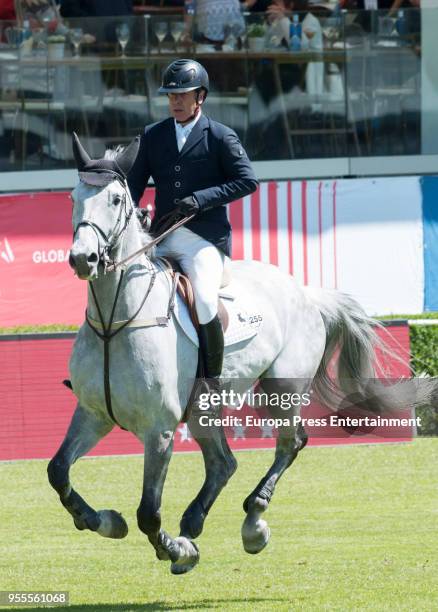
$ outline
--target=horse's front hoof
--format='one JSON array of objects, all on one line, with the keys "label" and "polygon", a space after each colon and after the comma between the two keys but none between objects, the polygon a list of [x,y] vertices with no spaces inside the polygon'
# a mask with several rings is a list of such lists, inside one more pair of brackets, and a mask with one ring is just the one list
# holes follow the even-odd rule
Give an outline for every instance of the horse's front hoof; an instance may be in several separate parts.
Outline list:
[{"label": "horse's front hoof", "polygon": [[128,526],[121,514],[113,510],[102,510],[97,512],[97,517],[101,520],[96,532],[101,536],[116,539],[123,539],[128,533]]},{"label": "horse's front hoof", "polygon": [[253,521],[249,521],[247,516],[243,524],[241,532],[243,545],[245,552],[252,554],[257,554],[263,550],[267,545],[270,539],[271,531],[266,521],[262,519],[258,519],[255,523]]},{"label": "horse's front hoof", "polygon": [[171,564],[171,573],[175,575],[179,575],[187,573],[190,571],[199,563],[200,555],[198,546],[192,541],[182,536],[175,538],[175,542],[179,543],[180,549],[180,555],[179,559]]}]

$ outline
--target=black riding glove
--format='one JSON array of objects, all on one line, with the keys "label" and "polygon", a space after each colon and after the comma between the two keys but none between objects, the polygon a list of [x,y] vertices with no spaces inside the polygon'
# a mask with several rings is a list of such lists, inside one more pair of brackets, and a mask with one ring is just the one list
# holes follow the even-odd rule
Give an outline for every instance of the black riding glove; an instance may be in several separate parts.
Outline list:
[{"label": "black riding glove", "polygon": [[193,214],[197,214],[199,212],[200,208],[199,204],[196,199],[193,195],[192,195],[181,199],[183,200],[178,200],[175,204],[177,211],[181,214],[185,216],[189,216]]}]

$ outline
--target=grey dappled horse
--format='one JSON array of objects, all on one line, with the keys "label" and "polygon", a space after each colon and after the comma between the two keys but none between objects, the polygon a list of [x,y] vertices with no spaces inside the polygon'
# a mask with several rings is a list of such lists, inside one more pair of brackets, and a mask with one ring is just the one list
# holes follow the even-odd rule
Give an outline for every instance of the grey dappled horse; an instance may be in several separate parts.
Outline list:
[{"label": "grey dappled horse", "polygon": [[[152,240],[141,228],[124,178],[134,160],[138,144],[134,143],[111,159],[92,161],[76,139],[74,146],[78,169],[84,178],[72,191],[74,235],[70,262],[79,278],[88,281],[88,322],[80,327],[70,360],[71,381],[78,403],[64,441],[48,467],[49,479],[78,529],[89,529],[106,537],[121,538],[127,535],[128,527],[121,515],[113,510],[95,511],[70,485],[69,474],[71,465],[96,445],[117,423],[137,436],[144,445],[144,473],[143,492],[137,514],[139,529],[146,534],[159,560],[170,560],[172,573],[183,573],[193,568],[199,559],[199,550],[192,540],[201,534],[206,516],[220,492],[237,467],[221,427],[211,428],[208,438],[194,434],[201,448],[205,464],[205,480],[202,488],[183,514],[179,537],[172,538],[161,527],[160,508],[163,487],[172,450],[174,433],[184,414],[196,375],[197,349],[171,317],[164,326],[157,317],[166,317],[170,298],[169,274],[158,260],[144,255],[122,270],[104,273],[106,256],[119,261]],[[231,264],[233,280],[251,299],[263,317],[263,323],[256,337],[227,348],[222,375],[227,379],[244,379],[250,382],[267,379],[295,379],[297,393],[308,391],[310,384],[323,396],[328,385],[327,365],[337,345],[341,344],[340,361],[343,373],[359,388],[362,376],[372,376],[375,338],[370,321],[355,301],[336,291],[314,290],[296,285],[294,279],[273,266],[256,262],[236,261]],[[246,516],[241,530],[246,552],[257,553],[267,544],[270,534],[267,524],[261,517],[272,497],[276,483],[307,442],[303,428],[286,426],[279,429],[274,463],[243,503]],[[107,345],[108,380],[103,376],[105,357],[101,320],[116,333]],[[110,176],[109,183],[92,186],[92,174]],[[134,326],[123,327],[123,322],[135,316]],[[278,416],[279,407],[270,409],[271,416]]]}]

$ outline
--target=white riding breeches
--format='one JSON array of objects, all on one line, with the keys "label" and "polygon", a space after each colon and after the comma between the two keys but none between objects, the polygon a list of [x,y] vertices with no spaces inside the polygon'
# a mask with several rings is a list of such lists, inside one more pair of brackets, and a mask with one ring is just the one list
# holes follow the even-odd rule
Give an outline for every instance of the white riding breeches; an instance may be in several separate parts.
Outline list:
[{"label": "white riding breeches", "polygon": [[195,297],[196,310],[200,324],[205,324],[209,322],[218,314],[218,295],[222,281],[225,255],[210,242],[185,227],[180,227],[167,236],[156,248],[157,255],[164,257],[168,256],[176,260],[191,282]]}]

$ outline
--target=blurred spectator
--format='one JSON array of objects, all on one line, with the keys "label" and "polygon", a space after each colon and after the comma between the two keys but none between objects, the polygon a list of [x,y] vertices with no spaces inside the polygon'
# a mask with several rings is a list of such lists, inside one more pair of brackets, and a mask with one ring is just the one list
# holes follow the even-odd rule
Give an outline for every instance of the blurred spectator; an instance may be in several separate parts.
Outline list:
[{"label": "blurred spectator", "polygon": [[[305,50],[323,50],[323,40],[322,29],[319,20],[309,10],[308,0],[273,0],[266,12],[268,23],[270,23],[270,28],[267,37],[277,45],[285,43],[289,47],[290,26],[291,22],[289,17],[292,12],[297,14],[302,27],[301,47]],[[324,62],[308,62],[305,74],[306,92],[310,95],[322,95],[324,83]]]},{"label": "blurred spectator", "polygon": [[41,28],[43,25],[49,34],[65,34],[67,29],[63,23],[59,13],[59,8],[55,0],[15,0],[15,5],[17,18],[21,24],[24,20],[28,20],[31,28]]},{"label": "blurred spectator", "polygon": [[133,4],[132,0],[61,0],[61,15],[64,17],[78,18],[82,17],[115,16],[133,15]]},{"label": "blurred spectator", "polygon": [[212,43],[222,43],[225,37],[224,26],[233,25],[237,29],[243,31],[245,26],[243,17],[241,13],[239,0],[197,0],[196,5],[196,22],[197,32],[203,42]]},{"label": "blurred spectator", "polygon": [[421,0],[394,0],[388,14],[393,17],[396,16],[399,9],[409,9],[403,12],[404,25],[402,26],[404,35],[410,36],[414,40],[419,41],[421,30]]},{"label": "blurred spectator", "polygon": [[289,45],[289,37],[290,21],[289,17],[292,13],[294,5],[293,0],[270,0],[265,12],[265,18],[269,25],[267,36],[271,46],[279,46],[281,43],[288,47]]},{"label": "blurred spectator", "polygon": [[399,8],[415,8],[419,9],[421,5],[421,0],[394,0],[391,5],[389,10],[389,14],[395,14]]},{"label": "blurred spectator", "polygon": [[270,22],[270,34],[277,34],[280,41],[284,40],[289,46],[290,18],[292,12],[297,14],[302,27],[302,44],[303,48],[318,49],[322,49],[323,45],[322,36],[322,30],[318,19],[309,10],[309,5],[308,0],[272,0],[266,11],[268,24]]}]

